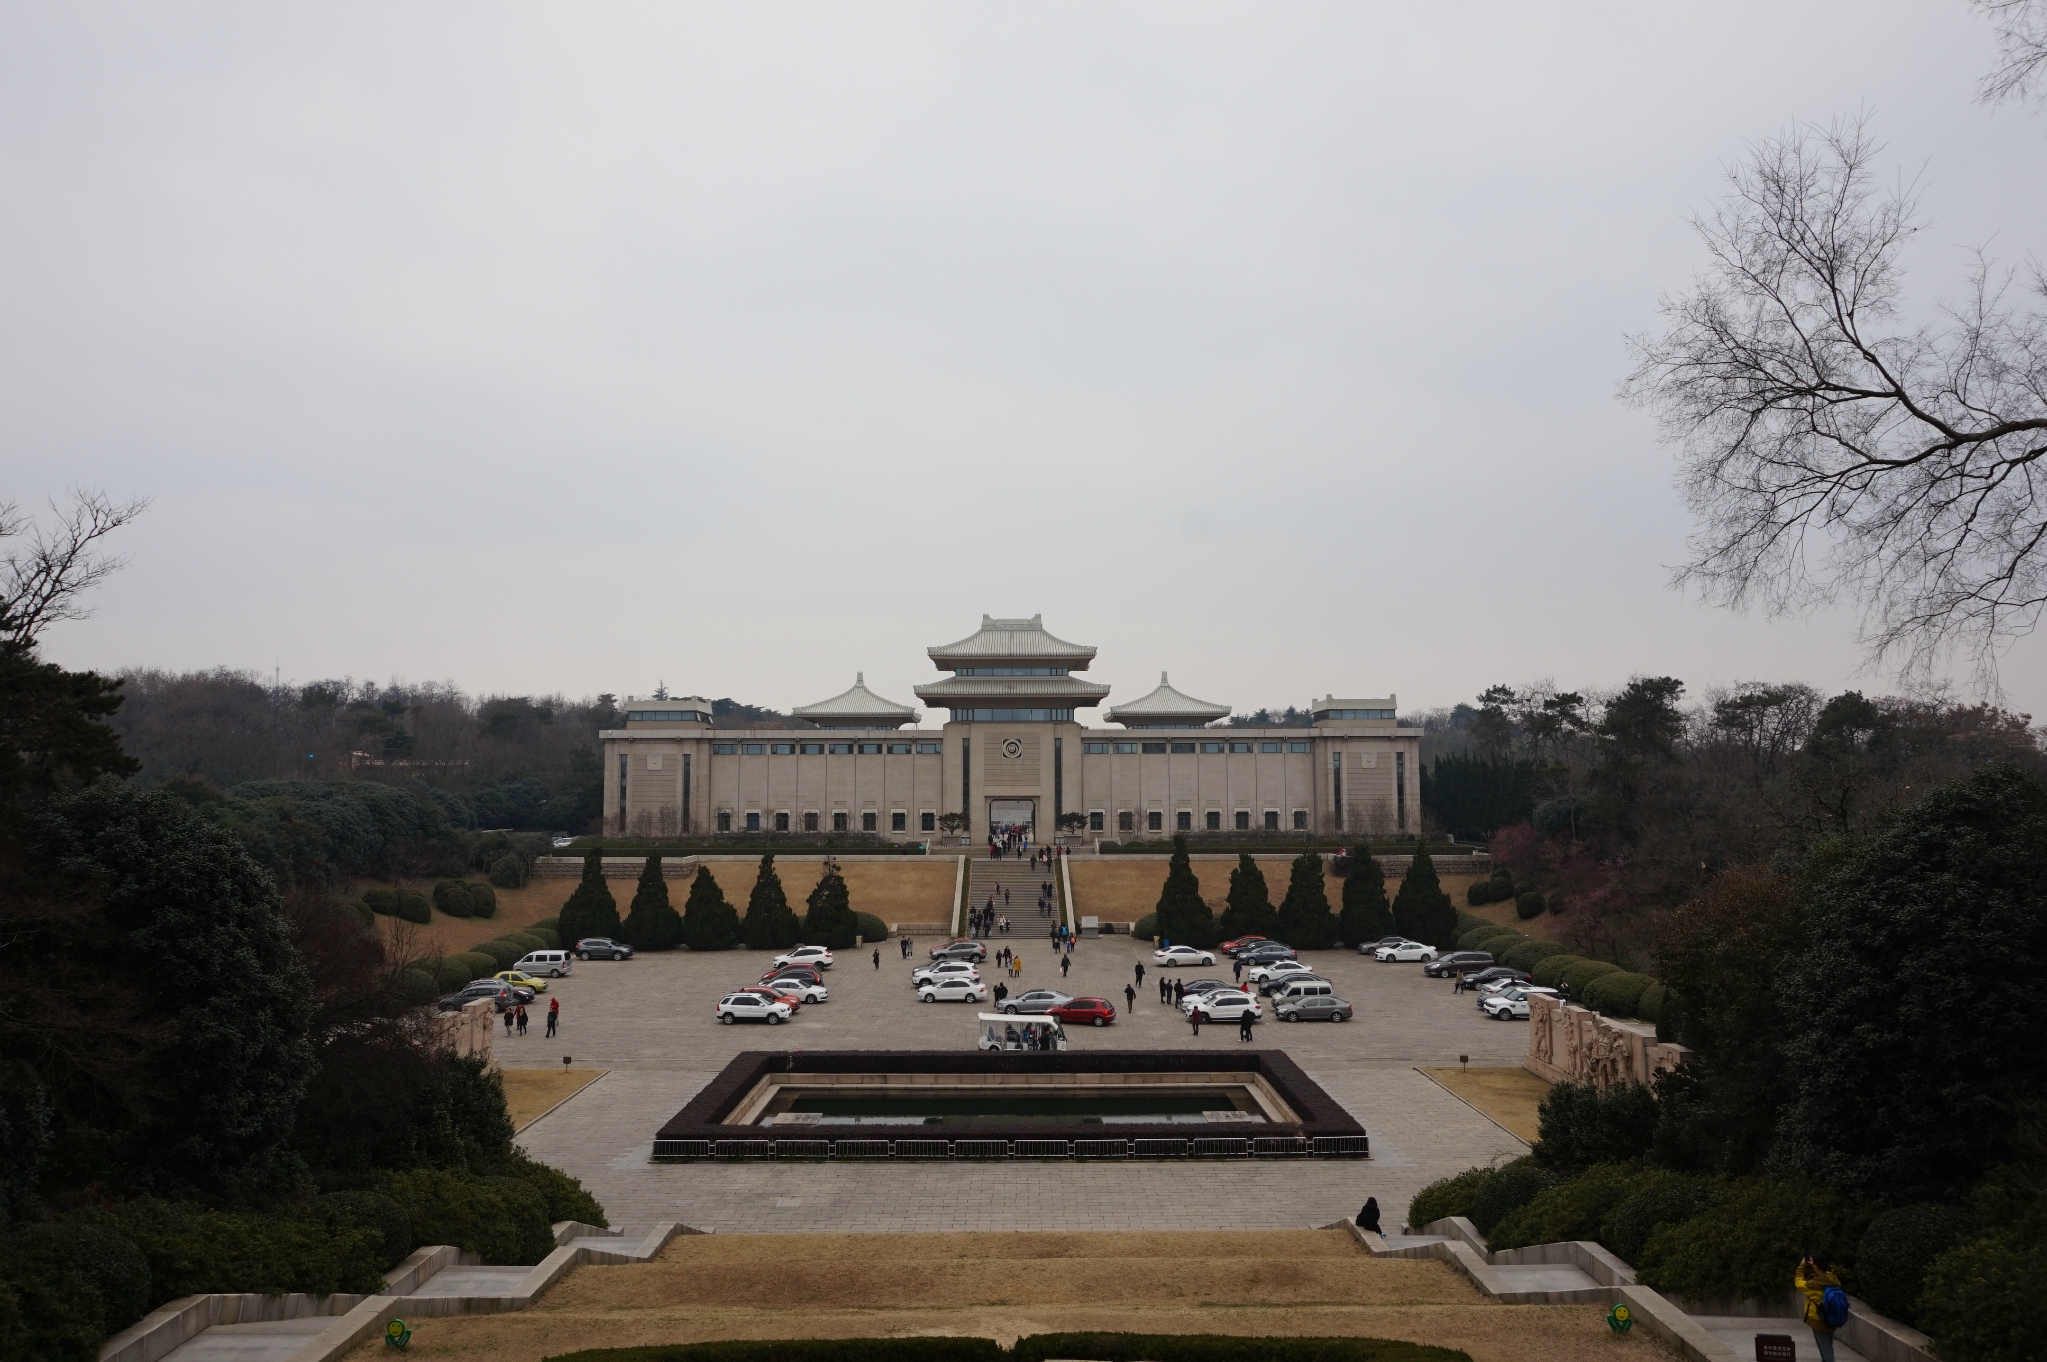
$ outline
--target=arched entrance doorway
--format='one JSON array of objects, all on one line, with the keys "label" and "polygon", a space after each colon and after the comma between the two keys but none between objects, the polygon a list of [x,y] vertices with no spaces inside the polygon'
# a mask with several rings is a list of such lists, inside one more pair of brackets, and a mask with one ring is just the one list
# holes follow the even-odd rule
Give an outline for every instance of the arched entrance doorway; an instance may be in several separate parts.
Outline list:
[{"label": "arched entrance doorway", "polygon": [[989,800],[989,829],[992,836],[1000,837],[1014,833],[1034,836],[1035,799],[997,798]]}]

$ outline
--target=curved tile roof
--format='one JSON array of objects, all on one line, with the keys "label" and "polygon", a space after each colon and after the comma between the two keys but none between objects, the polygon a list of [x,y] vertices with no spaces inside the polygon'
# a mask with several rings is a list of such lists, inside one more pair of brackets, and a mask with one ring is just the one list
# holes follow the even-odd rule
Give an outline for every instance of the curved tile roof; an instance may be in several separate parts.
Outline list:
[{"label": "curved tile roof", "polygon": [[921,716],[911,707],[886,700],[872,693],[864,684],[864,673],[856,673],[856,684],[837,696],[809,705],[795,707],[791,712],[792,716],[814,722],[844,722],[856,719],[873,719],[888,724],[913,723]]},{"label": "curved tile roof", "polygon": [[942,666],[953,661],[963,662],[1006,659],[1063,660],[1077,670],[1085,668],[1098,651],[1091,646],[1073,644],[1050,635],[1043,627],[1041,614],[1025,619],[998,619],[984,614],[980,628],[975,634],[956,642],[927,649],[928,656]]},{"label": "curved tile roof", "polygon": [[1170,685],[1167,673],[1162,671],[1160,683],[1152,692],[1129,702],[1108,708],[1103,716],[1112,722],[1159,722],[1167,720],[1206,723],[1227,717],[1231,712],[1230,706],[1201,701],[1186,695]]}]

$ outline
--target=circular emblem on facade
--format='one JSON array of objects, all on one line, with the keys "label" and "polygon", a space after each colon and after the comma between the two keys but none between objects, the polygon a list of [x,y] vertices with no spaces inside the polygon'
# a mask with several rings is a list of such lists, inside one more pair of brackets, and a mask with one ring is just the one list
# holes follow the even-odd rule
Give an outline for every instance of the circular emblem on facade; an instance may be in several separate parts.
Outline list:
[{"label": "circular emblem on facade", "polygon": [[1001,745],[1001,751],[1003,756],[1008,759],[1019,759],[1023,753],[1023,744],[1020,739],[1014,738],[1004,739]]}]

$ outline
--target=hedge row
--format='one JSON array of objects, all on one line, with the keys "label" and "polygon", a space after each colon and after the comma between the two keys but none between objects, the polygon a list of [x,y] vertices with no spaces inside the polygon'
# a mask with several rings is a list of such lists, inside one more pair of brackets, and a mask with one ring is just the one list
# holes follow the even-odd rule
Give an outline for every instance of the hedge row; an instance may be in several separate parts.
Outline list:
[{"label": "hedge row", "polygon": [[518,961],[534,951],[560,948],[559,936],[552,927],[536,924],[429,963],[434,978],[443,993],[457,991],[473,981],[491,977],[500,972],[515,967]]},{"label": "hedge row", "polygon": [[1042,1362],[1056,1358],[1085,1358],[1108,1362],[1470,1362],[1468,1354],[1453,1349],[1362,1337],[1249,1337],[1206,1335],[1151,1335],[1128,1333],[1061,1333],[1024,1336],[1008,1349],[990,1339],[958,1337],[744,1340],[579,1351],[549,1356],[543,1362],[897,1362]]},{"label": "hedge row", "polygon": [[855,917],[858,924],[858,934],[862,941],[871,945],[888,939],[890,934],[887,924],[877,916],[869,913],[856,912]]},{"label": "hedge row", "polygon": [[416,891],[404,889],[375,889],[364,892],[362,898],[373,914],[396,917],[419,924],[431,922],[431,906],[425,896]]},{"label": "hedge row", "polygon": [[457,880],[443,880],[435,885],[432,893],[433,905],[448,916],[463,918],[492,918],[496,910],[495,893],[491,885]]},{"label": "hedge row", "polygon": [[1517,930],[1470,914],[1460,913],[1456,949],[1490,952],[1501,965],[1528,973],[1534,983],[1548,987],[1569,986],[1572,1001],[1608,1015],[1660,1022],[1668,990],[1650,976],[1622,970],[1619,966],[1578,956],[1560,943],[1536,940]]}]

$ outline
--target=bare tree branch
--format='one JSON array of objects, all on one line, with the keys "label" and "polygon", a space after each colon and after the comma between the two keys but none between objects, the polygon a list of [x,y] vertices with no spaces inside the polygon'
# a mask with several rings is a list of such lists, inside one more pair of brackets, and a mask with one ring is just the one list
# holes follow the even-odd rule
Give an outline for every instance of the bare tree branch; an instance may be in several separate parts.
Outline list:
[{"label": "bare tree branch", "polygon": [[102,492],[74,490],[69,509],[50,503],[57,523],[48,529],[21,512],[15,502],[0,502],[0,539],[23,539],[0,560],[0,638],[33,644],[43,630],[54,622],[87,618],[90,612],[79,603],[82,595],[125,565],[126,559],[95,551],[98,542],[139,515],[149,504],[145,497],[116,505]]},{"label": "bare tree branch", "polygon": [[2042,87],[2047,83],[2047,0],[1974,0],[1974,8],[1992,20],[2000,57],[1997,67],[1979,82],[1980,101],[1994,105],[2006,102],[2040,103],[2047,99]]},{"label": "bare tree branch", "polygon": [[1657,412],[1665,440],[1679,446],[1679,485],[1696,521],[1690,560],[1675,575],[1721,604],[1788,613],[1844,594],[1860,602],[1871,660],[1890,658],[1917,672],[1959,647],[1971,651],[1989,678],[2000,644],[2033,628],[2047,599],[2047,509],[2040,503],[2047,444],[2047,315],[1979,252],[1964,300],[1944,307],[1940,324],[1911,328],[1900,322],[1901,252],[1921,229],[1915,184],[1879,190],[1866,117],[1761,141],[1728,174],[1731,193],[1694,224],[1712,259],[1688,291],[1660,302],[1665,331],[1629,338],[1636,363],[1622,396]]}]

